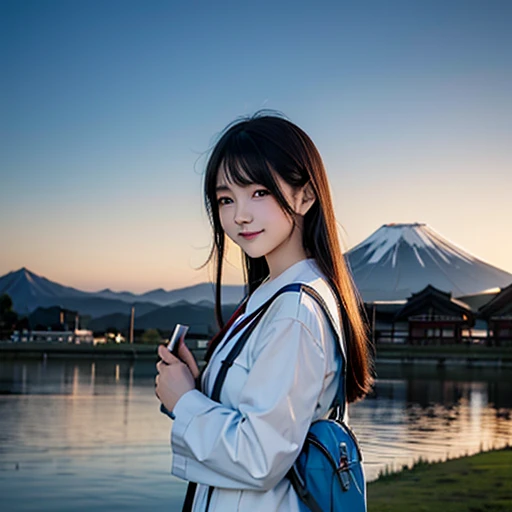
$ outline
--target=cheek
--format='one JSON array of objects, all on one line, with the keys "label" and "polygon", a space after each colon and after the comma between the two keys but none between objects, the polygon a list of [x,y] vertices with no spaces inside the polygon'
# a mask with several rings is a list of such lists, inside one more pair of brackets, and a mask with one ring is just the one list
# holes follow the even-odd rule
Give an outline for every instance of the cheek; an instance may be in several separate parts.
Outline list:
[{"label": "cheek", "polygon": [[278,203],[272,198],[268,198],[266,201],[262,201],[254,205],[253,211],[255,218],[267,221],[275,221],[282,215],[282,211]]},{"label": "cheek", "polygon": [[229,234],[230,229],[232,224],[230,221],[230,217],[229,212],[226,211],[226,208],[220,208],[219,211],[219,218],[222,229]]},{"label": "cheek", "polygon": [[222,211],[222,209],[220,209],[218,215],[219,215],[219,219],[221,227],[225,230],[225,226],[226,222],[225,216]]},{"label": "cheek", "polygon": [[262,213],[266,218],[272,225],[281,227],[279,228],[291,227],[293,223],[291,218],[282,209],[278,203],[275,202],[268,205]]}]

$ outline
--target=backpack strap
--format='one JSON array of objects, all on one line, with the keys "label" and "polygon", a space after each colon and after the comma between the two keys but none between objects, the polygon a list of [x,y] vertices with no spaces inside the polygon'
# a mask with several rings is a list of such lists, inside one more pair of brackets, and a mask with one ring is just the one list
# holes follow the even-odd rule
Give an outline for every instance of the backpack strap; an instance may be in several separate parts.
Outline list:
[{"label": "backpack strap", "polygon": [[218,402],[220,401],[220,394],[228,371],[231,366],[243,349],[248,339],[256,326],[258,322],[269,307],[276,298],[283,293],[288,292],[296,292],[300,291],[300,283],[291,283],[278,290],[273,296],[257,309],[248,317],[241,322],[247,327],[242,334],[226,357],[221,363],[221,367],[216,377],[212,392],[211,399]]},{"label": "backpack strap", "polygon": [[340,328],[341,332],[337,329],[336,324],[331,314],[329,309],[321,295],[315,289],[308,285],[302,283],[301,290],[311,296],[320,306],[330,325],[332,331],[337,341],[335,344],[342,361],[341,376],[340,382],[338,385],[336,394],[331,407],[334,414],[333,419],[340,421],[344,420],[346,409],[346,385],[347,363],[347,349],[348,351],[346,336],[350,331],[348,320],[348,316],[339,311],[341,321]]}]

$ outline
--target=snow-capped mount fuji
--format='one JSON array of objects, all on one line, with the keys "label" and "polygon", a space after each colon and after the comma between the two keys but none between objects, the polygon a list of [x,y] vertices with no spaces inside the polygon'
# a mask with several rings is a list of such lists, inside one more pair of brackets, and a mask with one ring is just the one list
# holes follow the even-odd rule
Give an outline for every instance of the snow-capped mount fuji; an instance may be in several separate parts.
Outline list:
[{"label": "snow-capped mount fuji", "polygon": [[412,224],[385,224],[366,239],[345,254],[356,284],[365,302],[379,301],[402,300],[430,285],[447,292],[451,292],[455,297],[477,293],[494,287],[504,287],[512,283],[512,274],[484,262],[444,238],[425,223],[414,223]]}]

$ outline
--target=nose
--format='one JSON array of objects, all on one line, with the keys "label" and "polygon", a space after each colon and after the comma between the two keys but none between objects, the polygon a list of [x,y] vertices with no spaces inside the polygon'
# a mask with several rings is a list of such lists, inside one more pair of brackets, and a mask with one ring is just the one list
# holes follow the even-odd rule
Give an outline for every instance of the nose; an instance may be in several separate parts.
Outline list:
[{"label": "nose", "polygon": [[236,203],[234,221],[238,225],[240,225],[252,222],[253,218],[252,214],[248,205],[246,201],[240,201]]}]

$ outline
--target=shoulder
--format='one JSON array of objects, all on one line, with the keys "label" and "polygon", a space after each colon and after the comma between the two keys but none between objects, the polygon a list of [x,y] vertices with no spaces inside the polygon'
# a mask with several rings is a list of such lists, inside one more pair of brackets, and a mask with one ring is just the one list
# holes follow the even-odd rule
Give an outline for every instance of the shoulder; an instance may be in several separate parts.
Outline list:
[{"label": "shoulder", "polygon": [[[331,328],[325,311],[317,299],[302,288],[300,292],[285,292],[278,296],[271,305],[265,315],[262,324],[269,328],[276,321],[298,322],[307,330],[316,341],[322,344],[326,338],[332,338]],[[293,282],[303,284],[312,289],[324,304],[334,324],[335,329],[340,333],[340,326],[339,309],[336,297],[327,279],[313,261],[304,266],[301,274],[294,276]]]},{"label": "shoulder", "polygon": [[323,278],[318,278],[313,281],[305,282],[301,282],[306,286],[301,288],[299,292],[282,293],[269,308],[266,321],[274,321],[287,318],[299,322],[312,333],[315,338],[326,336],[326,331],[331,329],[331,323],[328,318],[330,318],[337,332],[339,332],[340,328],[339,308],[334,294],[328,282]]}]

